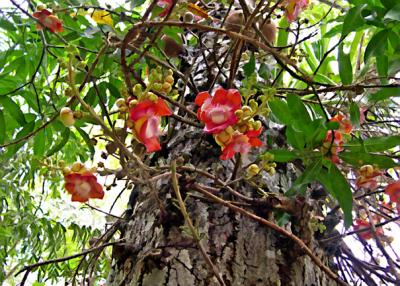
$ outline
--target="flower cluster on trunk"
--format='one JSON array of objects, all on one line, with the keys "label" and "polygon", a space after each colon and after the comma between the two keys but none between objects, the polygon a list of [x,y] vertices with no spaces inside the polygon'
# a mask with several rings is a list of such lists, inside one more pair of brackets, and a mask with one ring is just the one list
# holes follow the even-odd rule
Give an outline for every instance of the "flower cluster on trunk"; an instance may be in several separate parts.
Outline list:
[{"label": "flower cluster on trunk", "polygon": [[257,137],[262,133],[261,122],[253,120],[254,114],[250,114],[250,107],[246,106],[242,107],[241,100],[241,96],[238,90],[218,88],[212,97],[208,92],[200,92],[196,97],[195,102],[199,107],[197,114],[199,120],[205,124],[204,130],[206,133],[213,134],[216,141],[221,147],[222,151],[220,158],[223,160],[231,159],[236,153],[245,154],[249,152],[252,147],[259,147],[263,144]]}]

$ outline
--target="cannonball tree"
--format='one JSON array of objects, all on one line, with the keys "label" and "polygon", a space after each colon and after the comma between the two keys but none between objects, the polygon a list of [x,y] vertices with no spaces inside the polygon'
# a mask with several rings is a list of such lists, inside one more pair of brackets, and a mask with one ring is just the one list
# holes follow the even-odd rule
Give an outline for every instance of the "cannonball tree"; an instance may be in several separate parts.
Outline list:
[{"label": "cannonball tree", "polygon": [[10,285],[400,285],[399,232],[400,193],[399,165],[400,127],[400,5],[397,0],[339,1],[328,0],[222,1],[133,0],[129,1],[65,0],[52,1],[10,0],[0,3],[0,201],[0,282]]}]

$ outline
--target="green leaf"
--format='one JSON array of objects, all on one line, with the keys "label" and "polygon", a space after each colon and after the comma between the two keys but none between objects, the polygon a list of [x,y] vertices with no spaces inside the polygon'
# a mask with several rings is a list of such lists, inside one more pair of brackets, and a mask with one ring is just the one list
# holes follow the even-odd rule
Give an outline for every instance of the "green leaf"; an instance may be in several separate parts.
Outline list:
[{"label": "green leaf", "polygon": [[255,71],[256,65],[255,61],[255,57],[254,54],[252,54],[248,62],[243,67],[244,73],[247,78],[251,76]]},{"label": "green leaf", "polygon": [[389,65],[389,59],[387,55],[383,54],[376,56],[376,65],[378,73],[378,74],[381,78],[381,83],[384,84],[385,84],[389,81],[387,80]]},{"label": "green leaf", "polygon": [[340,171],[335,164],[330,161],[325,162],[327,168],[322,168],[317,176],[317,179],[334,198],[338,201],[341,208],[344,214],[344,218],[345,226],[348,227],[352,225],[352,193],[349,185],[346,179]]},{"label": "green leaf", "polygon": [[364,7],[360,5],[352,8],[348,11],[344,20],[342,33],[342,37],[343,37],[349,34],[350,32],[355,31],[364,25],[365,22],[363,16],[362,18],[361,12]]},{"label": "green leaf", "polygon": [[[34,130],[35,122],[34,120],[33,120],[28,123],[24,125],[22,129],[18,132],[14,139],[15,140],[17,140],[25,136],[26,136]],[[8,150],[6,154],[5,155],[6,158],[11,158],[25,143],[26,145],[27,140],[24,140],[16,144],[10,146],[6,149]]]},{"label": "green leaf", "polygon": [[400,88],[398,87],[386,87],[381,89],[377,92],[368,96],[368,100],[371,101],[375,102],[380,101],[387,99],[391,97],[396,97],[400,96]]},{"label": "green leaf", "polygon": [[291,126],[287,126],[286,131],[286,136],[288,143],[289,144],[294,148],[295,148],[301,151],[304,149],[305,145],[305,138],[304,133],[294,130]]},{"label": "green leaf", "polygon": [[342,43],[339,47],[339,53],[338,57],[339,67],[339,73],[341,80],[344,85],[350,85],[353,81],[353,73],[352,66],[349,54],[344,53],[343,49],[343,45]]},{"label": "green leaf", "polygon": [[394,136],[376,137],[370,138],[363,140],[359,138],[356,138],[347,142],[346,145],[346,150],[353,152],[359,152],[363,153],[374,152],[381,152],[386,151],[395,147],[399,146],[400,136],[396,135]]},{"label": "green leaf", "polygon": [[87,145],[91,153],[92,159],[94,156],[95,150],[89,136],[85,131],[80,128],[76,126],[75,127],[80,134],[83,139]]},{"label": "green leaf", "polygon": [[46,129],[44,128],[38,132],[34,138],[34,145],[33,147],[34,155],[39,156],[43,156],[45,152],[46,146]]},{"label": "green leaf", "polygon": [[295,95],[289,94],[287,98],[288,107],[293,119],[292,124],[297,130],[304,131],[309,131],[309,124],[312,122],[309,114],[307,109],[302,101],[299,97]]},{"label": "green leaf", "polygon": [[269,150],[268,153],[270,153],[274,155],[274,161],[276,162],[280,162],[282,163],[291,161],[296,159],[300,157],[299,156],[296,152],[282,149],[278,149],[276,150]]},{"label": "green leaf", "polygon": [[400,21],[400,4],[397,4],[388,11],[385,15],[383,19],[386,20],[391,20]]},{"label": "green leaf", "polygon": [[315,160],[308,165],[304,171],[295,181],[291,187],[285,194],[287,196],[292,196],[296,194],[304,194],[306,190],[307,185],[315,180],[316,180],[317,176],[319,173],[322,167],[322,158],[320,157],[316,160]]},{"label": "green leaf", "polygon": [[11,98],[7,97],[3,96],[5,97],[0,97],[0,103],[9,114],[22,126],[26,124],[26,121],[24,115],[21,110],[18,104],[14,102]]},{"label": "green leaf", "polygon": [[392,168],[398,166],[398,164],[392,159],[386,156],[382,155],[377,155],[356,151],[358,152],[343,152],[339,154],[339,157],[344,161],[354,166],[359,167],[363,166],[364,165],[376,165],[380,168],[383,169],[387,169]]},{"label": "green leaf", "polygon": [[62,149],[67,142],[68,142],[70,135],[70,130],[69,128],[65,128],[63,132],[61,133],[61,137],[55,145],[47,152],[46,156],[48,157],[52,155]]},{"label": "green leaf", "polygon": [[289,24],[286,18],[287,17],[282,17],[279,23],[279,27],[280,27],[278,35],[277,46],[280,47],[286,46],[288,41],[289,33],[287,30],[287,29],[289,26]]},{"label": "green leaf", "polygon": [[358,105],[354,102],[352,102],[350,106],[350,116],[351,122],[353,126],[359,126],[360,124],[360,110]]},{"label": "green leaf", "polygon": [[379,56],[385,54],[387,48],[388,40],[388,30],[381,30],[374,35],[369,42],[365,50],[364,58],[364,62],[367,62],[370,57],[373,56]]},{"label": "green leaf", "polygon": [[0,108],[0,144],[3,144],[5,140],[6,136],[6,128],[4,116],[3,112]]},{"label": "green leaf", "polygon": [[290,125],[292,120],[292,118],[289,112],[289,108],[286,102],[285,102],[281,100],[275,99],[268,102],[269,107],[271,110],[273,114],[280,122],[281,123],[285,125]]}]

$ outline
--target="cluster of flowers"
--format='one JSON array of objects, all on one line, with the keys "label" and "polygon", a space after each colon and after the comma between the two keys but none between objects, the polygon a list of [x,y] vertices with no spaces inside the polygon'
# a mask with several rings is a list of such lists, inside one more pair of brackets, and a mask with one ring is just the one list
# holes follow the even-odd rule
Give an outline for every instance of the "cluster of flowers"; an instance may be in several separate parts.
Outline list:
[{"label": "cluster of flowers", "polygon": [[71,200],[83,203],[88,201],[90,198],[101,199],[104,197],[104,192],[102,186],[98,183],[96,178],[94,175],[95,169],[87,169],[82,163],[76,162],[69,168],[64,168],[63,170],[65,182],[65,188],[68,193],[72,195]]},{"label": "cluster of flowers", "polygon": [[[382,175],[382,172],[377,169],[373,166],[369,165],[365,165],[360,168],[359,172],[359,176],[356,181],[356,186],[359,188],[363,188],[367,189],[372,190],[376,189],[378,185],[376,178]],[[393,204],[395,204],[398,214],[400,214],[400,180],[393,182],[388,184],[385,189],[385,194],[389,196],[390,203],[384,202],[385,201],[379,202],[381,210],[384,213],[392,212]],[[354,225],[353,227],[356,231],[367,227],[371,227],[370,222],[367,221],[366,216],[358,218],[354,221]],[[365,231],[363,232],[359,232],[358,235],[361,239],[368,240],[374,237],[370,231]],[[376,227],[376,235],[381,238],[385,238],[384,233],[382,227]],[[376,224],[381,222],[382,217],[379,215],[373,215],[373,223]]]},{"label": "cluster of flowers", "polygon": [[145,145],[147,153],[149,153],[157,151],[161,149],[159,141],[159,137],[161,134],[160,126],[161,126],[161,117],[172,115],[172,112],[163,99],[158,97],[157,95],[150,91],[150,89],[160,93],[167,94],[171,92],[174,81],[172,70],[169,70],[165,76],[160,69],[155,69],[150,72],[149,79],[149,83],[147,89],[143,90],[141,84],[136,84],[133,89],[135,96],[127,99],[121,99],[116,102],[120,112],[121,113],[129,112],[129,120],[126,121],[127,126],[132,129],[133,134],[137,141]]},{"label": "cluster of flowers", "polygon": [[251,147],[259,147],[263,144],[258,138],[262,131],[261,122],[253,120],[256,113],[250,106],[241,106],[241,96],[238,90],[218,88],[212,97],[208,92],[200,92],[195,99],[195,103],[199,106],[198,113],[198,119],[205,124],[204,132],[213,134],[216,141],[222,148],[222,153],[219,159],[226,160],[232,158],[235,153],[239,153],[244,154],[248,153]]},{"label": "cluster of flowers", "polygon": [[328,131],[326,136],[323,142],[321,150],[325,154],[331,154],[331,161],[337,164],[340,163],[340,158],[339,160],[338,154],[343,151],[344,135],[351,134],[352,128],[349,118],[348,120],[343,114],[339,114],[331,118],[330,122],[339,122],[339,129],[334,131],[330,130]]}]

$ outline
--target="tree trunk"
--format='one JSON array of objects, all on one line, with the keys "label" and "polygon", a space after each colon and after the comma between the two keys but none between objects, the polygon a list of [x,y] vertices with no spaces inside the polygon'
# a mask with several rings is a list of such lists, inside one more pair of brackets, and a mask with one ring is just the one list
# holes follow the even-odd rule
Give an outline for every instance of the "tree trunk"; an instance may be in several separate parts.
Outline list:
[{"label": "tree trunk", "polygon": [[[192,173],[179,172],[181,192],[190,216],[202,237],[202,243],[212,261],[218,270],[226,285],[310,285],[337,285],[334,281],[330,280],[309,258],[301,252],[291,240],[262,225],[227,208],[209,201],[191,189],[188,181],[194,181],[213,186],[213,181]],[[175,203],[175,196],[170,183],[170,177],[166,177],[155,186],[157,194],[166,210],[161,211],[155,195],[149,186],[140,186],[136,188],[138,197],[131,217],[121,229],[121,237],[126,239],[126,246],[114,246],[112,268],[107,285],[141,285],[145,286],[162,285],[180,285],[185,286],[220,285],[213,272],[207,264],[197,245],[189,235],[187,229],[182,227],[185,223],[180,211]],[[185,158],[185,164],[190,163],[204,170],[209,170],[223,179],[228,179],[233,169],[233,163],[227,163],[221,168],[221,162],[218,158],[219,151],[205,136],[193,131],[191,136],[183,135],[183,140],[176,139],[168,144],[169,159],[176,157],[178,153]],[[276,175],[262,178],[270,192],[278,192],[282,189],[286,190],[293,174],[288,165],[278,169]],[[286,229],[297,229],[302,238],[308,237],[310,248],[314,243],[310,229],[288,223]],[[253,212],[267,219],[273,220],[273,213],[269,209],[253,208]],[[242,185],[234,188],[250,196],[257,197],[257,191],[248,185]],[[217,194],[227,200],[233,200],[233,198],[222,190]],[[320,258],[323,252],[315,247],[315,251]]]}]

